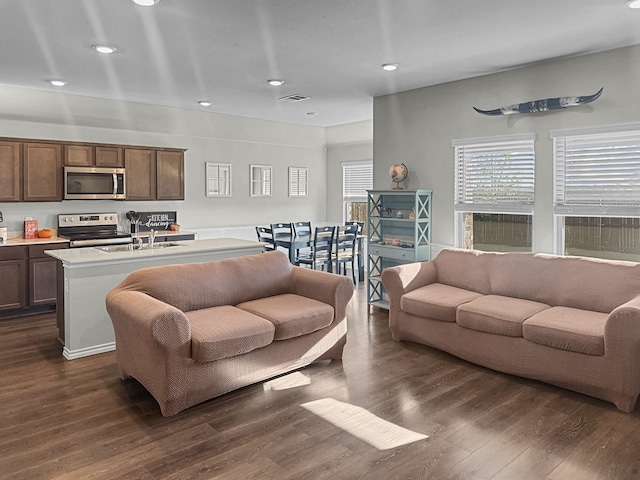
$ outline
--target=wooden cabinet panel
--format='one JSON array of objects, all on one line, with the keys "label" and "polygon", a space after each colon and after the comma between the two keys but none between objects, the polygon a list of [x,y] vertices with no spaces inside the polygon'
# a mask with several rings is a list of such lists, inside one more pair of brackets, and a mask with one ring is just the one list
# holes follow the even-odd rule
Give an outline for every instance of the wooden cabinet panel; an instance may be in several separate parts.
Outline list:
[{"label": "wooden cabinet panel", "polygon": [[18,142],[0,142],[0,202],[17,201],[21,201],[21,171],[20,167],[21,153],[21,144]]},{"label": "wooden cabinet panel", "polygon": [[63,175],[62,144],[50,144],[24,143],[24,168],[23,201],[61,201],[63,192]]},{"label": "wooden cabinet panel", "polygon": [[95,149],[93,146],[79,145],[65,145],[64,150],[64,165],[69,166],[93,166],[95,161]]},{"label": "wooden cabinet panel", "polygon": [[126,189],[126,200],[152,200],[156,199],[156,154],[155,150],[136,149],[125,149]]},{"label": "wooden cabinet panel", "polygon": [[29,290],[29,304],[32,306],[46,304],[55,304],[57,292],[56,271],[56,267],[57,263],[56,259],[50,258],[37,258],[29,260],[29,277],[30,281]]},{"label": "wooden cabinet panel", "polygon": [[95,148],[96,152],[95,159],[95,165],[98,167],[108,167],[119,168],[124,167],[123,149],[119,147],[111,147],[101,146]]},{"label": "wooden cabinet panel", "polygon": [[184,200],[184,156],[183,152],[158,151],[156,163],[157,171],[157,200]]},{"label": "wooden cabinet panel", "polygon": [[6,310],[22,308],[26,306],[26,265],[27,251],[25,247],[19,246],[13,247],[0,247],[0,310]]}]

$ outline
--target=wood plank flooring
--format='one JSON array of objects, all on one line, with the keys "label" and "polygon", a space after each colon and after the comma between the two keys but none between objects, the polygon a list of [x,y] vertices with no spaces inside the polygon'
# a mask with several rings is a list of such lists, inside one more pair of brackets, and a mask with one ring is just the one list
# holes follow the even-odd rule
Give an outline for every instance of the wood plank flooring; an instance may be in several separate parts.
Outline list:
[{"label": "wood plank flooring", "polygon": [[[491,371],[421,345],[392,342],[385,310],[367,309],[363,284],[350,304],[348,341],[343,361],[317,364],[301,370],[312,379],[310,385],[284,390],[267,390],[256,384],[199,405],[168,419],[161,416],[156,401],[135,381],[120,381],[114,352],[68,361],[62,358],[53,313],[0,322],[0,479],[234,479],[375,479],[553,479],[640,479],[640,411],[624,414],[610,404],[548,385]],[[303,402],[328,397],[363,407],[379,417],[415,431],[430,435],[429,439],[381,452],[300,407]]]}]

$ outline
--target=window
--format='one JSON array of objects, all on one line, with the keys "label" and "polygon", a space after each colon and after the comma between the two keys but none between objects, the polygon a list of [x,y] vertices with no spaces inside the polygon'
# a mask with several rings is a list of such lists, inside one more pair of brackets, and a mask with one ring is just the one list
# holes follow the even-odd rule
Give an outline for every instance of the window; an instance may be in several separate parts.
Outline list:
[{"label": "window", "polygon": [[532,218],[534,199],[535,165],[534,133],[514,136],[478,139],[455,140],[453,144],[455,151],[455,214],[456,246],[471,249],[498,251],[532,251]]},{"label": "window", "polygon": [[251,181],[251,197],[263,197],[272,195],[271,185],[272,171],[272,167],[268,165],[250,165]]},{"label": "window", "polygon": [[343,213],[344,221],[358,221],[365,222],[367,215],[367,194],[366,190],[373,188],[373,164],[371,160],[364,162],[355,162],[343,163]]},{"label": "window", "polygon": [[232,197],[231,188],[231,164],[225,163],[221,163],[205,162],[206,178],[206,197],[212,197],[217,196],[228,197]]},{"label": "window", "polygon": [[555,242],[557,254],[580,255],[616,259],[640,261],[640,125],[624,127],[612,127],[605,129],[561,131],[552,132],[554,148],[554,212],[556,216]]},{"label": "window", "polygon": [[308,168],[293,167],[289,167],[289,197],[308,197]]}]

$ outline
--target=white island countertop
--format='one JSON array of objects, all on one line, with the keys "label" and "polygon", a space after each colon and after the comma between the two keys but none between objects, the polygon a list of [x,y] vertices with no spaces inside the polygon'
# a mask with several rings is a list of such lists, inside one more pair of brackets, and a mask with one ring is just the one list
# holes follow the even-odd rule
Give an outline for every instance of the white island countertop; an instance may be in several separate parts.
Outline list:
[{"label": "white island countertop", "polygon": [[229,238],[217,238],[201,240],[185,240],[157,244],[151,249],[146,244],[140,249],[134,244],[134,250],[128,250],[126,245],[122,245],[103,247],[89,247],[44,251],[49,255],[61,261],[68,269],[77,266],[86,266],[90,264],[112,264],[163,257],[198,255],[206,252],[210,253],[249,250],[255,250],[262,247],[257,241]]}]

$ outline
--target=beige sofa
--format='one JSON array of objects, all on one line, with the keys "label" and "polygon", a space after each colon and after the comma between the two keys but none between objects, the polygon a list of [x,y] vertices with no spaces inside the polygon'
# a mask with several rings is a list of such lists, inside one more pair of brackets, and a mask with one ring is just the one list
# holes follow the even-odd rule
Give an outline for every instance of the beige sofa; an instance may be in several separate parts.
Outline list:
[{"label": "beige sofa", "polygon": [[353,294],[353,285],[347,277],[292,266],[281,251],[206,263],[177,265],[147,268],[134,272],[107,294],[106,305],[115,330],[117,360],[122,378],[134,377],[158,400],[163,416],[171,416],[191,406],[233,390],[298,368],[323,359],[340,359],[346,339],[346,306]]},{"label": "beige sofa", "polygon": [[611,402],[624,411],[633,411],[640,388],[640,264],[583,258],[519,253],[485,253],[476,251],[447,249],[431,261],[386,268],[381,275],[390,303],[389,320],[393,339],[414,341],[443,350],[471,362],[500,371],[543,381]]}]

